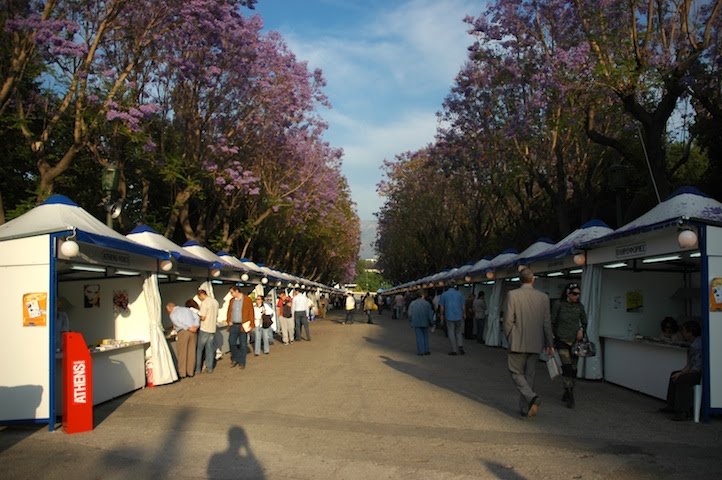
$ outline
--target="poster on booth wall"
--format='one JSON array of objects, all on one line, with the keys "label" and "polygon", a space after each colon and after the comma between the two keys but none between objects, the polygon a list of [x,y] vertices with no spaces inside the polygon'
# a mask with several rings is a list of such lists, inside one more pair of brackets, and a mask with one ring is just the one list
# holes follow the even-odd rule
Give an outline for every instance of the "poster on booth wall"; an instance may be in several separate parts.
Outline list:
[{"label": "poster on booth wall", "polygon": [[47,293],[43,292],[37,293],[27,293],[23,295],[23,327],[36,326],[47,326]]},{"label": "poster on booth wall", "polygon": [[626,311],[632,313],[641,313],[643,310],[643,295],[641,291],[637,290],[635,291],[630,291],[626,292]]},{"label": "poster on booth wall", "polygon": [[710,291],[709,295],[710,309],[711,312],[718,311],[722,311],[722,278],[716,277],[710,281]]}]

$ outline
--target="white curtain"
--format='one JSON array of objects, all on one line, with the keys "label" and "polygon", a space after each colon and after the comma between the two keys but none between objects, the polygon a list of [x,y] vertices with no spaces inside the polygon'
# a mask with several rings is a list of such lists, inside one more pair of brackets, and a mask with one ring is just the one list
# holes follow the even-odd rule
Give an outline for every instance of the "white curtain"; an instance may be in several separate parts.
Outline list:
[{"label": "white curtain", "polygon": [[599,326],[600,320],[599,316],[601,299],[602,273],[602,267],[598,265],[588,265],[582,273],[581,292],[580,302],[584,305],[587,315],[587,334],[589,339],[595,344],[597,352],[596,356],[592,357],[579,358],[577,377],[581,378],[594,379],[603,379],[602,364],[603,366],[602,351],[599,338]]},{"label": "white curtain", "polygon": [[499,279],[495,281],[487,308],[488,313],[485,328],[484,338],[486,345],[495,346],[503,346],[503,335],[500,334],[500,330],[499,313],[501,309],[501,301],[503,285],[503,280]]},{"label": "white curtain", "polygon": [[153,376],[153,381],[154,385],[162,385],[174,382],[178,379],[177,373],[168,344],[166,340],[162,324],[161,311],[161,302],[157,274],[149,272],[147,273],[143,283],[143,290],[145,297],[148,310]]}]

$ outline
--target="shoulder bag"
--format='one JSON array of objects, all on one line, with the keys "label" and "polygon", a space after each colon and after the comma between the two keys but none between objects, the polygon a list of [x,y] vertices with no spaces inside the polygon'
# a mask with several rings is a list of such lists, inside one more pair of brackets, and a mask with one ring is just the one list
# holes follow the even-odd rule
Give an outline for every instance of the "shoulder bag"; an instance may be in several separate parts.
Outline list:
[{"label": "shoulder bag", "polygon": [[[273,319],[272,315],[264,313],[262,313],[261,317],[262,319],[262,328],[266,329],[271,327],[273,323]],[[265,312],[265,306],[264,308],[264,312]]]},{"label": "shoulder bag", "polygon": [[596,347],[594,343],[589,340],[585,328],[582,340],[577,341],[572,345],[571,350],[571,354],[580,357],[592,357],[596,355]]}]

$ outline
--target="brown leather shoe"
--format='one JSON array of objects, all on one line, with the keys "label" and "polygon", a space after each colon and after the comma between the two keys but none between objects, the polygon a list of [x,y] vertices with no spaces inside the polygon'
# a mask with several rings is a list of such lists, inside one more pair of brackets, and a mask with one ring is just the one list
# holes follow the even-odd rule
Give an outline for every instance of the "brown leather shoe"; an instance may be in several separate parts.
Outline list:
[{"label": "brown leather shoe", "polygon": [[536,416],[539,410],[539,406],[540,402],[538,396],[534,397],[530,403],[529,408],[527,415],[530,418]]}]

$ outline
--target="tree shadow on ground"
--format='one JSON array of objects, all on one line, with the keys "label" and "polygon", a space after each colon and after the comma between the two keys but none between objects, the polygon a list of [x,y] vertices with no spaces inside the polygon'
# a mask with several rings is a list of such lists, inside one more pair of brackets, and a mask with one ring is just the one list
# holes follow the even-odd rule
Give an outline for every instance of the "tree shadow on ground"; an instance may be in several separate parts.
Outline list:
[{"label": "tree shadow on ground", "polygon": [[432,365],[433,356],[418,357],[420,361],[428,364],[417,364],[396,360],[384,355],[379,356],[386,365],[400,372],[436,386],[450,391],[495,409],[506,415],[516,419],[521,418],[515,406],[518,395],[509,378],[509,386],[502,386],[494,392],[487,394],[481,391],[479,386],[473,380],[473,375],[451,364]]}]

